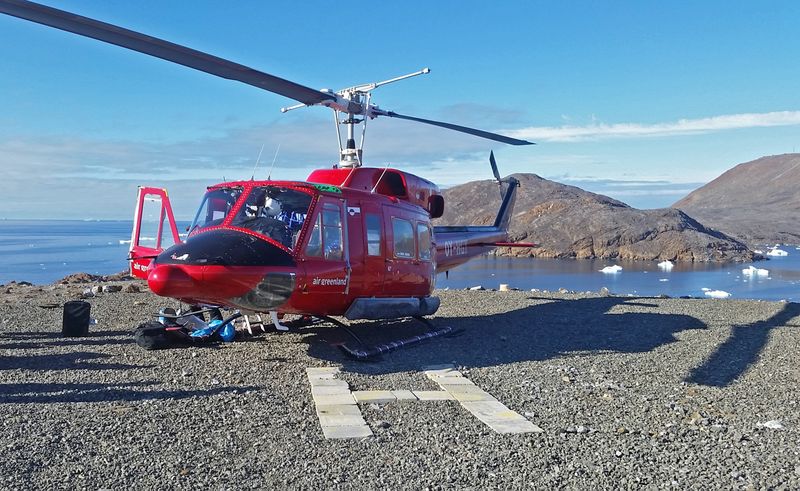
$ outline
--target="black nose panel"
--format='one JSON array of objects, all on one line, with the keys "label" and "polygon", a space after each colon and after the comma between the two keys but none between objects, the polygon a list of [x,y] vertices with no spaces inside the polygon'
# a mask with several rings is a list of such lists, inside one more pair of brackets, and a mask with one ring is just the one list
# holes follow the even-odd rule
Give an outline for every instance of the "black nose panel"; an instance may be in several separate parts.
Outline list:
[{"label": "black nose panel", "polygon": [[214,265],[233,266],[296,266],[295,262],[289,253],[263,239],[241,232],[229,230],[212,230],[192,236],[186,242],[175,245],[164,251],[154,260],[154,264]]},{"label": "black nose panel", "polygon": [[295,274],[283,272],[272,272],[265,275],[256,287],[244,295],[230,299],[232,303],[242,308],[249,309],[258,312],[265,312],[271,310],[275,310],[289,299],[295,287]]}]

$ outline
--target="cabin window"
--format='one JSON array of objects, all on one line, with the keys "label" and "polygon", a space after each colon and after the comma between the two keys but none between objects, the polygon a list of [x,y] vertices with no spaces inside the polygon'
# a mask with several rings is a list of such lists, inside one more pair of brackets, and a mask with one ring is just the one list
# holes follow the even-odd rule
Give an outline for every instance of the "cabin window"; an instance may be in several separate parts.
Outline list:
[{"label": "cabin window", "polygon": [[413,225],[410,221],[398,218],[392,218],[393,232],[394,256],[397,258],[410,259],[415,257],[415,242]]},{"label": "cabin window", "polygon": [[431,252],[432,244],[430,227],[427,223],[419,222],[417,224],[417,241],[419,249],[419,259],[426,261],[431,260]]},{"label": "cabin window", "polygon": [[325,259],[334,260],[341,260],[343,256],[343,239],[341,215],[341,209],[338,205],[330,203],[324,203],[321,211],[318,215],[310,235],[306,250],[307,256],[324,256]]},{"label": "cabin window", "polygon": [[306,249],[306,255],[311,256],[322,256],[322,250],[321,227],[321,215],[318,215],[314,225],[309,235],[309,238]]},{"label": "cabin window", "polygon": [[251,190],[239,212],[230,225],[248,229],[272,239],[289,248],[294,248],[312,199],[310,194],[293,189],[277,186],[258,186]]},{"label": "cabin window", "polygon": [[365,214],[367,247],[367,254],[371,256],[381,256],[381,218],[379,215],[370,213]]},{"label": "cabin window", "polygon": [[211,189],[206,193],[190,228],[190,234],[196,230],[208,227],[221,225],[238,199],[242,192],[242,188],[238,187],[232,188],[223,188]]}]

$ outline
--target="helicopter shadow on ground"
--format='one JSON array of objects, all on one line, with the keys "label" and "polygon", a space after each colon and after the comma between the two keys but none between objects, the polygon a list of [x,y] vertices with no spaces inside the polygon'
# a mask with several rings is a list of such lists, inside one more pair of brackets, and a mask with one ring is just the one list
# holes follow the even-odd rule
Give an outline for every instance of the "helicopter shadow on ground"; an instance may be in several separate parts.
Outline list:
[{"label": "helicopter shadow on ground", "polygon": [[752,365],[757,362],[764,348],[769,340],[770,333],[775,328],[788,325],[796,327],[800,326],[800,321],[790,324],[792,320],[800,316],[800,303],[787,303],[780,311],[768,319],[747,324],[734,325],[730,335],[701,365],[693,369],[687,377],[685,381],[702,385],[724,387],[733,383]]},{"label": "helicopter shadow on ground", "polygon": [[0,371],[7,370],[48,371],[61,370],[123,370],[147,368],[152,368],[152,365],[135,365],[104,361],[114,359],[112,355],[95,352],[83,351],[54,354],[29,354],[10,356],[4,356],[0,358]]},{"label": "helicopter shadow on ground", "polygon": [[117,336],[131,335],[131,330],[98,330],[90,332],[89,336],[79,337],[65,337],[62,332],[44,332],[40,331],[24,332],[18,332],[0,333],[0,338],[15,340],[37,340],[52,339],[79,340]]},{"label": "helicopter shadow on ground", "polygon": [[[228,393],[235,393],[262,389],[261,387],[245,386],[227,386],[210,389],[188,390],[183,389],[173,390],[151,390],[161,382],[130,382],[128,383],[80,383],[70,384],[48,383],[20,383],[0,384],[0,404],[24,404],[94,402],[124,401],[128,402],[154,400],[177,400],[198,397],[205,397]],[[123,406],[120,410],[131,409]]]},{"label": "helicopter shadow on ground", "polygon": [[[603,297],[569,300],[529,298],[547,301],[504,313],[470,317],[437,317],[432,322],[437,326],[451,326],[462,331],[460,336],[437,338],[383,356],[374,363],[366,363],[349,359],[331,343],[342,342],[352,343],[341,330],[316,330],[313,336],[306,338],[311,356],[337,363],[342,363],[346,370],[358,373],[376,374],[418,370],[423,366],[454,362],[458,365],[470,368],[495,366],[524,361],[542,361],[569,354],[586,354],[610,352],[627,353],[644,353],[676,341],[675,333],[691,329],[706,329],[706,325],[695,317],[681,314],[665,314],[647,311],[658,306],[636,298]],[[352,328],[366,344],[379,344],[425,332],[424,327],[378,322],[357,324]],[[623,305],[635,308],[639,311],[619,313],[609,312],[616,306]]]},{"label": "helicopter shadow on ground", "polygon": [[[107,331],[95,331],[86,336],[76,337],[65,337],[62,333],[52,332],[24,332],[4,333],[0,334],[0,349],[16,350],[37,349],[58,346],[62,347],[79,346],[101,346],[130,344],[134,342],[130,331],[118,330],[109,330]],[[107,339],[115,336],[126,336],[122,339]]]},{"label": "helicopter shadow on ground", "polygon": [[[0,344],[0,348],[6,349],[10,356],[0,356],[0,371],[15,371],[14,378],[25,378],[27,374],[56,371],[71,372],[98,372],[153,368],[155,365],[118,363],[114,361],[120,357],[114,355],[85,350],[87,344],[92,346],[128,344],[133,342],[129,331],[107,331],[90,337],[64,338],[54,333],[5,333],[1,338],[21,341]],[[260,387],[238,386],[226,386],[195,390],[160,388],[162,381],[132,382],[91,383],[82,382],[70,383],[16,381],[9,383],[0,383],[0,404],[57,403],[163,400],[174,400],[261,389]],[[31,351],[50,346],[76,346],[84,350],[67,352],[43,354]],[[114,339],[110,337],[125,334],[129,339]],[[68,380],[74,375],[65,375]]]}]

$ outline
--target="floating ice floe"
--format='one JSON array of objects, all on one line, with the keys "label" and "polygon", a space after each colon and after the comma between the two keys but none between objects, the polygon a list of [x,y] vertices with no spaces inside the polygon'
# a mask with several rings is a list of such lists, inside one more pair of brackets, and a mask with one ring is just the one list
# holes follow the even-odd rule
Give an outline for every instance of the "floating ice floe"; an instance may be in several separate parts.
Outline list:
[{"label": "floating ice floe", "polygon": [[609,266],[602,268],[604,269],[599,270],[599,272],[609,274],[614,274],[619,273],[623,269],[621,266],[617,265],[611,265],[613,266]]},{"label": "floating ice floe", "polygon": [[675,264],[668,260],[666,260],[659,263],[658,262],[658,267],[662,270],[666,271],[670,271],[674,266],[674,265]]},{"label": "floating ice floe", "polygon": [[670,280],[667,278],[663,278],[659,279],[659,282],[667,282]]},{"label": "floating ice floe", "polygon": [[731,293],[720,290],[712,290],[704,288],[703,290],[705,295],[712,298],[718,298],[722,299],[730,297]]},{"label": "floating ice floe", "polygon": [[771,256],[788,256],[788,252],[784,250],[778,248],[774,248],[772,249],[766,253],[766,255]]},{"label": "floating ice floe", "polygon": [[748,268],[742,269],[742,274],[746,276],[769,276],[769,270],[765,269],[757,268],[751,265]]}]

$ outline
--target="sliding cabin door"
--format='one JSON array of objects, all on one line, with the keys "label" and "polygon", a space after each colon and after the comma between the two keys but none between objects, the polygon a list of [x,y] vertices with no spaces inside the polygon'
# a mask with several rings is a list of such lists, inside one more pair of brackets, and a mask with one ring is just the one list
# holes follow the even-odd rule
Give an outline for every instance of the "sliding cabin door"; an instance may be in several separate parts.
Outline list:
[{"label": "sliding cabin door", "polygon": [[387,233],[386,266],[384,291],[388,296],[403,297],[419,297],[429,295],[432,289],[434,269],[434,265],[432,257],[431,228],[426,216],[410,212],[399,207],[383,205],[384,227]]}]

